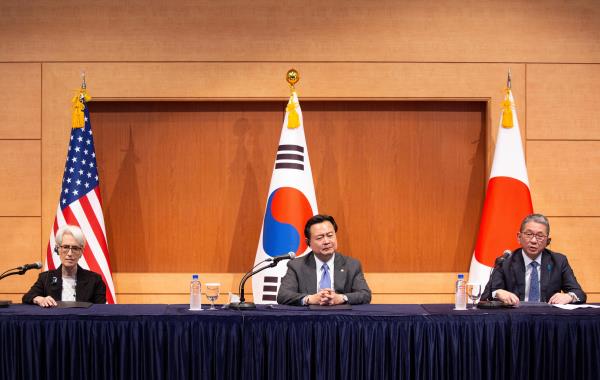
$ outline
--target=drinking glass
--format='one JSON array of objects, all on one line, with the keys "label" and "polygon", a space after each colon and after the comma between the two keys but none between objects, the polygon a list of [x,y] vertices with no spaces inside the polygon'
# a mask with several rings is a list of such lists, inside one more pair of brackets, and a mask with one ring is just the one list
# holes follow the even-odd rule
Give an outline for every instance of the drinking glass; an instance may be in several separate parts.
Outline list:
[{"label": "drinking glass", "polygon": [[214,308],[214,303],[217,299],[219,295],[219,291],[220,283],[208,283],[206,284],[205,285],[206,289],[205,293],[207,298],[211,304],[209,310],[216,310],[215,306]]},{"label": "drinking glass", "polygon": [[477,301],[481,294],[481,286],[480,284],[472,283],[468,283],[466,286],[466,291],[468,296],[471,300],[473,305],[472,308],[473,309],[477,308],[476,307]]}]

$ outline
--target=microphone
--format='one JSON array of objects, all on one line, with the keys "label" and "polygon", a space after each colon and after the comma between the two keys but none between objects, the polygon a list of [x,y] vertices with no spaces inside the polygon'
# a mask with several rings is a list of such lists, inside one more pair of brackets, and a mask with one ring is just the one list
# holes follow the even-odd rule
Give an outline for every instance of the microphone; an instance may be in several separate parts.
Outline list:
[{"label": "microphone", "polygon": [[287,254],[274,257],[267,258],[265,261],[269,262],[278,263],[279,261],[286,260],[292,260],[296,258],[296,254],[293,252],[288,252]]},{"label": "microphone", "polygon": [[24,273],[25,272],[31,269],[41,269],[42,267],[42,263],[40,262],[36,262],[31,264],[26,264],[20,267],[17,268]]},{"label": "microphone", "polygon": [[495,261],[494,268],[495,269],[499,268],[505,260],[509,258],[512,253],[512,251],[510,250],[505,250],[501,256],[497,257]]}]

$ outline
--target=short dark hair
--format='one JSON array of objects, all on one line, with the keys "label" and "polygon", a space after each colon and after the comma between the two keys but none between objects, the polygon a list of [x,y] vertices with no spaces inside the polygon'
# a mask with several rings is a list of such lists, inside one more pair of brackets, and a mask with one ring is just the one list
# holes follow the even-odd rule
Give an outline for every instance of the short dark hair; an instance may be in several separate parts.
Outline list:
[{"label": "short dark hair", "polygon": [[338,228],[338,227],[333,217],[329,215],[323,214],[317,214],[312,217],[307,221],[305,225],[304,234],[307,240],[310,240],[310,230],[311,226],[317,224],[322,223],[327,221],[331,223],[334,227],[334,231],[337,232]]},{"label": "short dark hair", "polygon": [[527,216],[526,216],[523,220],[520,227],[520,232],[523,232],[526,224],[530,222],[534,222],[545,225],[547,229],[547,233],[549,236],[550,230],[550,226],[547,217],[541,214],[531,214]]}]

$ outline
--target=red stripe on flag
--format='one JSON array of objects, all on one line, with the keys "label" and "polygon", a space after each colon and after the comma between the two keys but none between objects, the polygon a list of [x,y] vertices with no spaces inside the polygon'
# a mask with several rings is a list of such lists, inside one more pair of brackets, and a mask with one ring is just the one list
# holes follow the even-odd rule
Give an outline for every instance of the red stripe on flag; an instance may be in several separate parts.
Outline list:
[{"label": "red stripe on flag", "polygon": [[67,207],[63,209],[62,208],[62,213],[65,220],[66,224],[79,226],[79,224],[75,216],[70,208],[70,206]]},{"label": "red stripe on flag", "polygon": [[508,177],[495,177],[490,179],[484,204],[475,250],[475,257],[479,263],[492,267],[496,257],[500,256],[504,250],[512,249],[518,245],[517,236],[521,222],[525,217],[533,212],[532,203],[529,188],[522,182],[516,179]]},{"label": "red stripe on flag", "polygon": [[[108,252],[108,248],[104,232],[92,207],[87,195],[79,199],[80,204],[85,214],[97,240],[103,252],[107,262],[109,263]],[[110,263],[109,268],[110,270]]]},{"label": "red stripe on flag", "polygon": [[[102,252],[93,252],[88,244],[84,251],[84,256],[91,270],[101,275],[102,278],[105,284],[107,284],[106,275],[102,270],[97,261],[96,255],[103,255],[106,259],[108,264],[108,249],[106,244],[106,240],[95,213],[86,195],[78,200],[96,239],[100,246]],[[110,290],[107,285],[106,297],[109,304],[114,303]],[[110,272],[110,265],[109,270]]]},{"label": "red stripe on flag", "polygon": [[99,186],[96,186],[94,190],[98,199],[98,201],[100,205],[101,207],[102,205],[102,200],[99,188]]}]

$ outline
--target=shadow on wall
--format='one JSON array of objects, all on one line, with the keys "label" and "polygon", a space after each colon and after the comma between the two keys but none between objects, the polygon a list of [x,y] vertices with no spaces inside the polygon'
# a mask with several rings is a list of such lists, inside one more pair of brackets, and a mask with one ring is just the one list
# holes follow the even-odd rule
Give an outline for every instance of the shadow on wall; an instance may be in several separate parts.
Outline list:
[{"label": "shadow on wall", "polygon": [[[107,202],[104,207],[106,216],[107,234],[111,263],[112,272],[119,272],[119,257],[127,257],[124,255],[115,253],[125,250],[131,250],[142,253],[146,251],[146,243],[144,225],[144,219],[142,216],[142,207],[140,201],[140,192],[136,167],[139,162],[139,158],[135,153],[134,139],[132,129],[130,124],[129,129],[129,135],[127,147],[121,151],[125,153],[114,188],[115,189],[110,198],[110,202]],[[135,247],[131,246],[119,245],[119,242],[113,238],[113,228],[118,228],[126,231],[131,236],[126,242],[135,242]],[[119,220],[113,220],[111,210],[119,210],[120,214],[126,213],[132,217],[129,218],[123,218]],[[146,260],[139,260],[136,265],[140,272],[144,272],[147,268],[145,266]]]},{"label": "shadow on wall", "polygon": [[[248,150],[248,147],[257,147],[262,145],[259,143],[260,137],[252,128],[262,129],[260,124],[253,126],[246,118],[240,118],[235,123],[233,128],[237,146],[233,161],[227,170],[228,178],[243,178],[243,184],[241,190],[234,188],[233,182],[228,181],[225,190],[228,195],[227,199],[240,199],[237,207],[223,208],[222,221],[221,226],[230,220],[234,225],[234,231],[232,236],[231,247],[227,257],[223,258],[226,262],[225,269],[230,272],[234,272],[240,268],[239,262],[243,262],[243,267],[249,269],[253,264],[259,239],[261,224],[256,224],[256,215],[263,215],[264,211],[260,209],[259,199],[266,198],[267,194],[260,194],[258,190],[258,184],[254,160],[261,156]],[[254,241],[245,241],[239,236],[256,236]],[[258,226],[258,230],[251,232],[245,231],[254,226]],[[221,232],[215,238],[220,239]],[[222,245],[217,242],[216,246]]]}]

